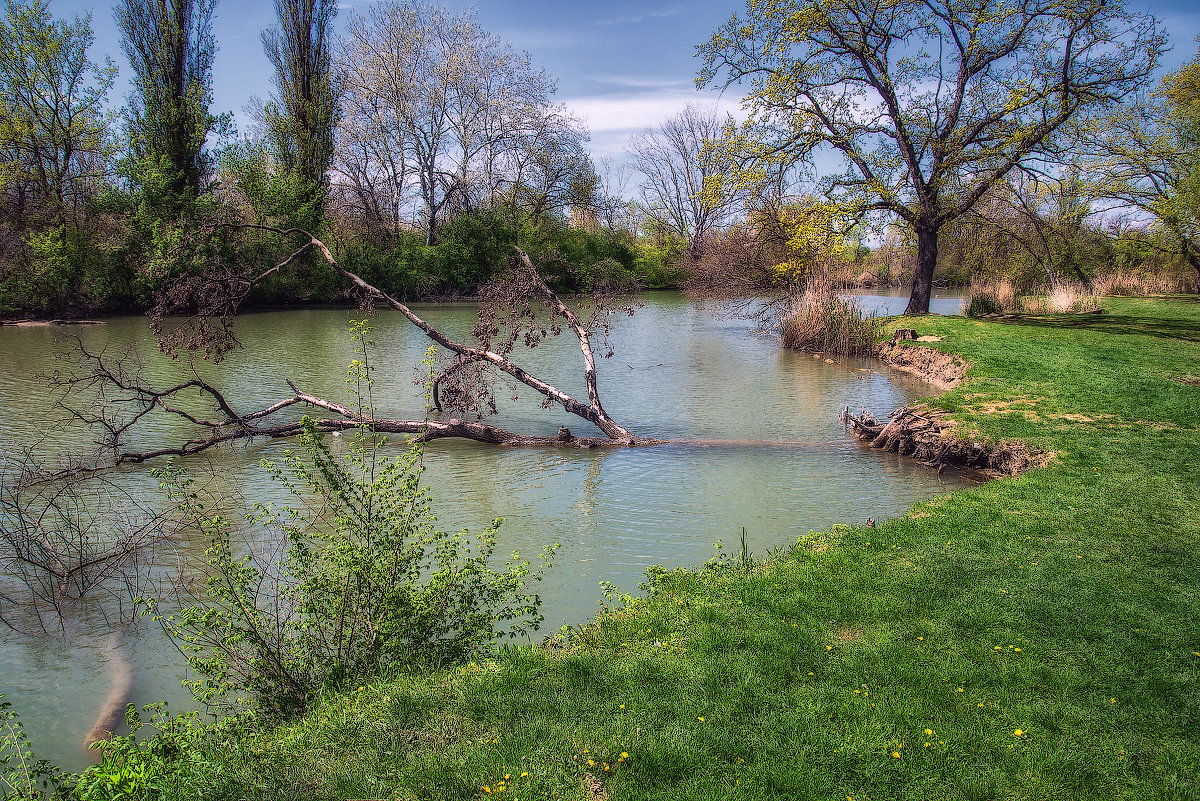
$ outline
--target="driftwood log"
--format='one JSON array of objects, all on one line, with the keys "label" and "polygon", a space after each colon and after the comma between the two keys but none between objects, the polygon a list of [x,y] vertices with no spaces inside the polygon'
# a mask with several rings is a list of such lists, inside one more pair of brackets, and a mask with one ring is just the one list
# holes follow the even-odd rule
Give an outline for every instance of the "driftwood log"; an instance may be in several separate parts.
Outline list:
[{"label": "driftwood log", "polygon": [[126,708],[132,699],[132,671],[123,643],[124,627],[110,636],[104,647],[104,654],[110,670],[110,691],[99,711],[96,721],[85,737],[83,746],[89,750],[94,743],[111,737],[125,721]]},{"label": "driftwood log", "polygon": [[995,476],[1013,476],[1046,463],[1046,454],[1031,449],[1022,443],[1007,441],[993,443],[960,437],[945,412],[914,406],[907,406],[893,412],[882,422],[865,410],[856,415],[845,409],[839,419],[859,439],[874,447],[909,457],[942,473],[948,466],[969,469]]}]

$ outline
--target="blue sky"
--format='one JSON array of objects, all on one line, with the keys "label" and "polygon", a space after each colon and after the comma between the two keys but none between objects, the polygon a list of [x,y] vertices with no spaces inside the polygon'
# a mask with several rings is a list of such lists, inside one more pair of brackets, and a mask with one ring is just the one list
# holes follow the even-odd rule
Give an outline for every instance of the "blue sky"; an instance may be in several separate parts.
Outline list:
[{"label": "blue sky", "polygon": [[[692,83],[698,66],[694,47],[706,41],[716,28],[745,5],[737,0],[693,0],[689,2],[614,0],[605,3],[564,0],[480,0],[474,4],[482,25],[508,42],[531,53],[533,60],[558,79],[558,98],[587,120],[592,133],[591,151],[597,155],[621,152],[629,135],[662,120],[692,101],[715,102],[714,92],[697,93]],[[221,0],[217,8],[214,29],[219,48],[214,69],[214,110],[239,113],[250,97],[270,94],[270,68],[262,52],[260,32],[275,22],[272,0]],[[1131,9],[1149,11],[1162,20],[1174,49],[1166,58],[1165,68],[1172,69],[1195,53],[1195,38],[1200,32],[1200,7],[1192,0],[1136,0],[1128,4]],[[130,70],[121,52],[110,6],[78,0],[51,0],[51,13],[64,18],[91,11],[97,40],[92,54],[98,61],[108,52],[120,68],[116,104],[123,102]],[[373,0],[344,0],[338,24],[351,14],[367,9]],[[721,104],[735,109],[740,97],[725,97]],[[442,4],[455,11],[467,4],[448,0]]]}]

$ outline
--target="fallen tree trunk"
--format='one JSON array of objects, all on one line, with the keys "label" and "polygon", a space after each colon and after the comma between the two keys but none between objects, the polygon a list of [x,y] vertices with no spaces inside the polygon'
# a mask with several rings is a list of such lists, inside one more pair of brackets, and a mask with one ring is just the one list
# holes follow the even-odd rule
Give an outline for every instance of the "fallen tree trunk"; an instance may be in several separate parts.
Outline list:
[{"label": "fallen tree trunk", "polygon": [[857,438],[873,447],[906,456],[941,472],[949,466],[974,470],[990,476],[1014,476],[1046,463],[1048,455],[1018,442],[1008,441],[993,443],[960,437],[945,412],[917,406],[908,406],[895,411],[884,421],[879,421],[865,410],[856,415],[845,409],[839,419]]},{"label": "fallen tree trunk", "polygon": [[[547,285],[526,253],[517,247],[511,285],[498,303],[481,313],[474,332],[478,346],[452,340],[402,302],[342,266],[323,242],[302,230],[250,224],[225,226],[303,238],[299,248],[269,269],[245,279],[212,278],[201,312],[183,324],[193,326],[191,335],[164,331],[165,316],[151,318],[162,348],[174,354],[179,343],[220,356],[233,338],[227,328],[215,335],[211,324],[218,308],[226,310],[219,324],[224,327],[242,302],[263,280],[295,263],[305,251],[314,250],[370,305],[380,303],[398,312],[455,360],[432,379],[433,406],[443,419],[394,419],[376,416],[373,409],[355,410],[303,391],[288,381],[293,394],[256,411],[240,412],[216,387],[197,377],[167,388],[153,387],[119,361],[89,351],[78,338],[75,347],[80,363],[74,374],[54,379],[67,391],[62,406],[78,421],[96,430],[103,453],[95,469],[167,456],[190,456],[222,443],[248,439],[292,437],[304,429],[300,420],[280,418],[283,411],[299,404],[333,414],[312,421],[318,431],[337,432],[365,425],[377,432],[410,434],[421,442],[454,437],[497,445],[578,447],[627,446],[657,442],[636,437],[612,418],[601,403],[592,338],[597,331],[607,335],[609,308],[597,301],[590,319],[584,320]],[[576,436],[564,426],[554,435],[522,434],[482,422],[482,416],[497,409],[488,370],[501,372],[541,394],[543,408],[555,405],[595,426],[603,436]],[[582,401],[523,369],[508,356],[519,339],[530,346],[568,329],[578,338],[587,397]],[[156,409],[187,422],[196,433],[183,440],[148,449],[130,449],[125,440],[144,417]],[[217,415],[210,420],[184,410],[183,396],[197,391],[211,401]],[[552,324],[540,323],[532,307],[537,302],[549,312]],[[163,313],[175,307],[161,303]],[[97,407],[96,393],[105,400]],[[477,420],[462,419],[472,413]]]}]

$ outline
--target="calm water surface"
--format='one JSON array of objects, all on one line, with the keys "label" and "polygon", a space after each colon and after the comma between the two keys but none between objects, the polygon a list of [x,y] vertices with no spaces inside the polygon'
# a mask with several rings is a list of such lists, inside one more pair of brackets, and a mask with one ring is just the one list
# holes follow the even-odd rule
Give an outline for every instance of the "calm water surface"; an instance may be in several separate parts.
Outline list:
[{"label": "calm water surface", "polygon": [[[883,374],[874,363],[850,361],[838,365],[786,350],[742,321],[721,318],[670,293],[654,293],[634,316],[616,319],[611,339],[616,355],[600,364],[600,386],[605,408],[637,435],[686,441],[680,444],[618,450],[514,449],[445,440],[426,447],[425,463],[436,514],[445,530],[480,529],[495,517],[505,517],[499,550],[534,556],[549,542],[562,544],[539,590],[544,600],[544,633],[584,620],[596,610],[602,580],[633,591],[649,565],[697,565],[711,556],[716,539],[735,544],[745,526],[751,550],[760,553],[836,523],[895,517],[919,500],[960,485],[957,480],[861,446],[844,433],[836,418],[844,406],[887,412],[933,390],[901,374]],[[75,769],[88,762],[79,746],[110,687],[106,647],[111,629],[92,611],[70,621],[66,638],[30,638],[0,633],[0,689],[21,713],[38,753]],[[345,367],[354,354],[348,331],[349,312],[321,310],[246,314],[237,325],[243,348],[218,367],[203,365],[200,370],[247,411],[289,395],[285,378],[307,391],[348,402]],[[114,354],[132,345],[145,362],[146,375],[166,384],[185,371],[140,341],[147,335],[144,318],[116,318],[94,327],[0,327],[0,428],[8,451],[43,438],[45,448],[64,447],[79,435],[54,430],[53,391],[36,375],[55,369],[56,337],[68,332]],[[423,416],[423,402],[415,368],[428,343],[397,314],[381,312],[373,316],[376,408],[383,416]],[[135,702],[170,699],[173,707],[185,706],[180,657],[151,624],[141,623],[125,636],[122,646],[133,668]],[[287,443],[255,443],[212,456],[221,481],[251,500],[284,500],[257,462],[280,455]],[[518,363],[579,397],[585,396],[577,347],[564,339],[517,356]],[[574,416],[541,410],[529,391],[514,391],[520,399],[505,403],[497,423],[524,432],[553,434],[562,423],[578,434],[593,433]],[[465,337],[473,320],[472,306],[424,305],[419,311],[447,331]],[[156,490],[147,468],[130,468],[121,477],[152,501]],[[167,565],[195,558],[203,543],[173,543],[159,558]],[[902,311],[907,296],[859,295],[886,314]],[[935,299],[935,311],[957,313],[961,298]],[[156,419],[152,436],[169,436],[170,422]]]}]

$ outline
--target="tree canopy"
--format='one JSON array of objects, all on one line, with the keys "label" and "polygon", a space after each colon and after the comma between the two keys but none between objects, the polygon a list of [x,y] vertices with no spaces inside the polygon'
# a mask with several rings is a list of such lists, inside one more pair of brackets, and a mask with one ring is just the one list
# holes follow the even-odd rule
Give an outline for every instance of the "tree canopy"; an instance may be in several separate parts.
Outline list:
[{"label": "tree canopy", "polygon": [[1151,215],[1160,226],[1177,255],[1189,264],[1200,279],[1200,55],[1199,51],[1192,60],[1165,78],[1157,91],[1117,110],[1098,129],[1096,139],[1098,143],[1093,169],[1106,175],[1106,180],[1100,182],[1100,193],[1113,200]]},{"label": "tree canopy", "polygon": [[755,143],[748,154],[749,164],[796,162],[827,148],[841,157],[842,168],[822,176],[823,190],[855,214],[883,213],[899,218],[915,232],[918,254],[908,313],[927,313],[940,229],[972,208],[996,184],[1025,162],[1053,157],[1057,135],[1078,115],[1111,107],[1135,91],[1153,73],[1165,44],[1155,20],[1104,0],[1020,0],[996,4],[979,0],[749,0],[744,18],[735,16],[699,49],[704,61],[697,84],[747,85],[745,104],[750,113],[744,140]]},{"label": "tree canopy", "polygon": [[80,184],[100,179],[112,150],[103,106],[117,69],[108,60],[102,68],[89,59],[87,51],[94,41],[89,14],[69,22],[52,19],[47,0],[35,0],[28,5],[8,0],[0,24],[0,142],[0,184],[19,183],[29,184],[53,221],[60,220],[69,201],[80,199]]}]

